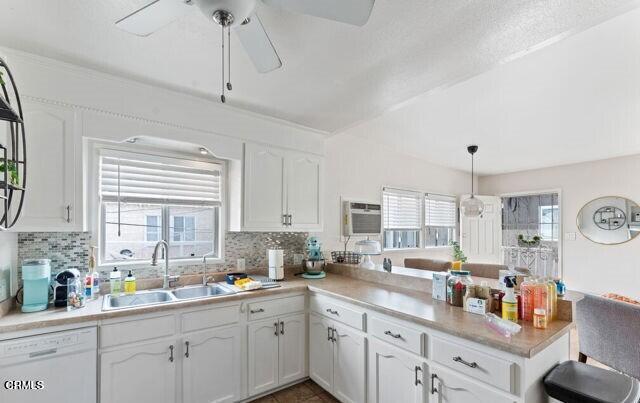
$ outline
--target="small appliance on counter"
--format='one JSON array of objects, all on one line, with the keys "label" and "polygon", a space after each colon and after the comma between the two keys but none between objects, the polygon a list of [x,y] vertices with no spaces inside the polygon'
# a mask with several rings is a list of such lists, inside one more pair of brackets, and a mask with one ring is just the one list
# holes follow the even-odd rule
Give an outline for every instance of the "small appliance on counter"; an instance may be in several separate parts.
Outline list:
[{"label": "small appliance on counter", "polygon": [[310,279],[320,279],[326,277],[326,273],[324,272],[325,262],[321,248],[321,244],[317,238],[318,237],[309,237],[306,243],[306,250],[307,258],[303,260],[302,264],[305,272],[302,275],[303,278]]},{"label": "small appliance on counter", "polygon": [[270,249],[267,251],[269,268],[268,270],[270,279],[279,281],[284,279],[284,267],[283,249]]},{"label": "small appliance on counter", "polygon": [[54,307],[67,307],[68,289],[68,279],[80,279],[80,274],[79,270],[75,269],[66,269],[59,272],[55,277],[53,282],[54,292]]},{"label": "small appliance on counter", "polygon": [[[22,267],[23,290],[22,299],[22,312],[34,312],[46,310],[48,306],[51,275],[50,259],[34,259],[32,260],[24,260]],[[66,295],[65,297],[65,306],[66,304]]]},{"label": "small appliance on counter", "polygon": [[357,242],[356,243],[356,252],[364,257],[360,263],[358,267],[372,270],[375,269],[375,265],[371,259],[371,255],[381,255],[381,247],[380,242],[372,240],[362,240]]}]

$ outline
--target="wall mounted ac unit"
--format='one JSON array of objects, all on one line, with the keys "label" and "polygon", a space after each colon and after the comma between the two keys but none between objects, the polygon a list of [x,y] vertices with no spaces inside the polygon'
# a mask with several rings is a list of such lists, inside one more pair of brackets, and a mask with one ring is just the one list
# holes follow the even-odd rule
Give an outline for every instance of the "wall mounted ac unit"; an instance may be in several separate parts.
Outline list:
[{"label": "wall mounted ac unit", "polygon": [[342,212],[343,220],[343,236],[379,236],[381,231],[381,205],[372,203],[348,201],[343,201]]}]

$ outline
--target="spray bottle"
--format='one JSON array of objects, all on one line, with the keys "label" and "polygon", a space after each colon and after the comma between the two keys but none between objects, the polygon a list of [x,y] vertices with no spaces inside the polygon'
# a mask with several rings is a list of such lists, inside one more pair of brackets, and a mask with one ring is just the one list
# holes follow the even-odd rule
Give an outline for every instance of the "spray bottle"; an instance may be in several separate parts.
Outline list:
[{"label": "spray bottle", "polygon": [[504,278],[505,286],[505,294],[502,299],[502,319],[508,320],[517,323],[518,317],[518,311],[517,300],[515,294],[514,288],[515,284],[515,278],[512,276],[507,276]]}]

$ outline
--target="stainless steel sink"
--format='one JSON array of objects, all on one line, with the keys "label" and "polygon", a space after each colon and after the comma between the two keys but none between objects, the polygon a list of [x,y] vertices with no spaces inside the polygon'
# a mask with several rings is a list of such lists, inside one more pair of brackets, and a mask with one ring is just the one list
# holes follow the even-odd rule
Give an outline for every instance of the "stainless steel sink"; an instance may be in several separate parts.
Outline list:
[{"label": "stainless steel sink", "polygon": [[172,294],[167,291],[155,290],[153,291],[143,291],[128,295],[115,295],[109,294],[104,299],[103,306],[103,310],[110,310],[151,305],[161,304],[173,302],[177,300]]},{"label": "stainless steel sink", "polygon": [[172,291],[172,293],[176,298],[181,300],[188,299],[202,298],[216,296],[220,296],[224,295],[233,294],[234,291],[218,284],[214,284],[210,285],[204,285],[189,287],[180,288]]},{"label": "stainless steel sink", "polygon": [[221,284],[211,284],[209,285],[189,286],[172,290],[159,290],[141,291],[131,295],[106,295],[103,302],[102,310],[105,311],[129,308],[170,303],[183,300],[221,296],[235,293],[233,290]]}]

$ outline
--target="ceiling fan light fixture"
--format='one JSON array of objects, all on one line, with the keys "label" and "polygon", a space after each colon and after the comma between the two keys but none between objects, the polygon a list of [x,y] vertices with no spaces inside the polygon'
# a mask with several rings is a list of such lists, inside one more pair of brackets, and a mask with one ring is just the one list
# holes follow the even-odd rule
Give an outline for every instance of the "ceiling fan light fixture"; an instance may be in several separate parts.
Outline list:
[{"label": "ceiling fan light fixture", "polygon": [[462,214],[467,217],[477,217],[481,216],[484,210],[484,203],[479,199],[475,197],[474,192],[474,155],[478,150],[478,145],[471,145],[466,148],[468,152],[471,156],[471,196],[461,202],[461,206]]}]

